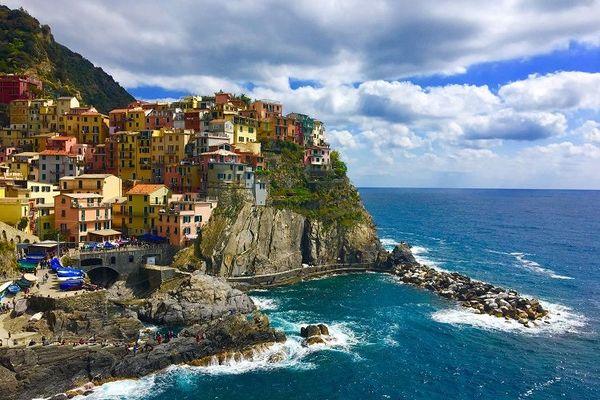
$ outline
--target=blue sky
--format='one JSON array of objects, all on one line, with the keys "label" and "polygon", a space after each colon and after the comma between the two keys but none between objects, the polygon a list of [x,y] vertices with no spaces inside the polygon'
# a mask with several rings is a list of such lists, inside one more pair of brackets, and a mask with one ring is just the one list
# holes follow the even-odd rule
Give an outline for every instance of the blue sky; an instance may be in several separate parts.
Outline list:
[{"label": "blue sky", "polygon": [[[55,2],[8,0],[9,7],[22,6],[43,23],[50,24],[56,39],[108,71],[137,98],[178,98],[186,94],[209,94],[220,89],[256,97],[282,100],[285,112],[297,111],[311,114],[326,124],[330,141],[348,163],[352,180],[359,186],[582,188],[600,189],[600,29],[600,0],[501,0],[489,3],[472,0],[423,0],[417,3],[387,0],[371,0],[367,8],[360,0],[333,1],[299,0],[295,2],[232,0],[224,4],[207,1],[144,2],[143,13],[135,2],[59,0]],[[67,17],[65,9],[79,18]]]}]

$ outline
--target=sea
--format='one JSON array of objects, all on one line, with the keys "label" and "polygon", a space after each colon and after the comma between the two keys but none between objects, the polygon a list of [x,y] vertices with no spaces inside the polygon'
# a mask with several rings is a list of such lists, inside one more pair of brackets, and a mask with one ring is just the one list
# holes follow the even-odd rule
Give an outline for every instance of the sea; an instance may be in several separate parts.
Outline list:
[{"label": "sea", "polygon": [[[365,205],[374,218],[383,245],[390,250],[399,241],[408,241],[419,261],[444,270],[455,271],[541,299],[551,313],[551,323],[528,327],[490,316],[475,314],[431,293],[402,283],[387,274],[367,273],[323,278],[281,288],[251,292],[252,297],[261,310],[268,314],[274,326],[287,332],[288,340],[256,355],[255,359],[205,367],[173,366],[162,372],[137,380],[127,380],[104,385],[86,399],[160,400],[173,399],[432,399],[563,399],[592,400],[600,398],[600,191],[433,189],[385,189],[367,188],[359,190]],[[331,329],[331,339],[328,344],[309,348],[301,347],[300,326],[310,323],[326,323]],[[281,351],[287,355],[286,360],[275,365],[267,361],[270,354]]]}]

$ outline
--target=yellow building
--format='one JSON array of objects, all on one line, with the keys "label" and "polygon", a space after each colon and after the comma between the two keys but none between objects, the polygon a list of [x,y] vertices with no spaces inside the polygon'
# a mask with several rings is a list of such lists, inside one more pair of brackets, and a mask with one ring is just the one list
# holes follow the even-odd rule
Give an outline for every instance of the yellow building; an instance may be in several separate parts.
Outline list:
[{"label": "yellow building", "polygon": [[35,152],[21,152],[23,153],[12,154],[10,157],[10,161],[7,163],[10,173],[20,174],[23,180],[37,180],[39,173],[37,165],[39,158],[39,153]]},{"label": "yellow building", "polygon": [[137,157],[136,138],[139,133],[135,132],[121,131],[114,134],[118,142],[117,148],[118,152],[118,175],[123,181],[134,180],[138,177],[136,176],[137,164]]},{"label": "yellow building", "polygon": [[35,214],[34,233],[42,240],[56,240],[55,229],[55,223],[54,206],[52,203],[51,205],[43,204],[35,207]]},{"label": "yellow building", "polygon": [[115,198],[109,200],[108,203],[111,204],[112,212],[112,225],[114,229],[122,231],[127,228],[126,217],[128,201],[126,196],[123,196]]},{"label": "yellow building", "polygon": [[80,129],[78,133],[78,142],[88,144],[97,145],[105,142],[109,132],[109,120],[107,116],[100,113],[95,110],[91,110],[81,114],[79,117],[79,123]]},{"label": "yellow building", "polygon": [[0,199],[0,221],[1,221],[14,227],[18,227],[22,220],[26,219],[27,221],[24,231],[29,233],[29,203],[28,199],[21,197],[5,197]]},{"label": "yellow building", "polygon": [[47,131],[47,127],[45,125],[45,117],[49,112],[54,112],[52,107],[54,103],[52,99],[35,99],[30,102],[28,110],[27,123],[27,128],[28,132],[33,133],[38,133],[42,132]]},{"label": "yellow building", "polygon": [[165,129],[153,131],[151,139],[151,158],[152,164],[157,165],[164,165],[164,153],[165,149],[164,144]]},{"label": "yellow building", "polygon": [[60,193],[93,193],[101,195],[103,198],[103,202],[122,196],[122,179],[111,174],[84,174],[77,176],[67,176],[60,178],[59,183]]},{"label": "yellow building", "polygon": [[54,197],[60,194],[57,186],[52,184],[36,182],[37,181],[27,181],[26,186],[27,193],[27,197],[31,200],[33,204],[38,205],[44,204],[45,205],[53,205],[54,201]]},{"label": "yellow building", "polygon": [[29,138],[26,131],[22,129],[4,128],[0,128],[0,144],[3,148],[10,147],[15,147],[22,148]]},{"label": "yellow building", "polygon": [[258,120],[253,118],[246,117],[240,116],[235,116],[233,121],[234,125],[234,144],[243,143],[256,142],[259,128],[260,124]]},{"label": "yellow building", "polygon": [[166,207],[170,192],[166,186],[161,184],[137,184],[126,193],[127,199],[127,204],[125,210],[124,221],[125,223],[123,228],[130,235],[141,235],[145,233],[149,233],[156,232],[156,227],[158,220],[160,209]]},{"label": "yellow building", "polygon": [[176,164],[185,159],[186,147],[192,136],[193,131],[187,130],[174,129],[172,130],[164,130],[163,134],[164,136],[164,164]]},{"label": "yellow building", "polygon": [[152,173],[152,161],[151,146],[153,131],[149,130],[145,130],[139,132],[136,138],[136,179],[143,182],[151,182],[153,174]]},{"label": "yellow building", "polygon": [[152,110],[145,110],[140,107],[137,107],[132,109],[127,110],[127,120],[125,128],[129,131],[137,131],[144,130],[146,126],[146,117],[150,112]]},{"label": "yellow building", "polygon": [[12,128],[21,129],[25,129],[27,125],[28,117],[28,110],[32,100],[12,100],[9,105],[9,122]]}]

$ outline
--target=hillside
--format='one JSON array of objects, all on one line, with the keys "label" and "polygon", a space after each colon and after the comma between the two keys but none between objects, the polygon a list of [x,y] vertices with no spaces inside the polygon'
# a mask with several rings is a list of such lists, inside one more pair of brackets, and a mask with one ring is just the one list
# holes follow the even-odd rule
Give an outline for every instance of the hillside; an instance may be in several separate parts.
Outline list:
[{"label": "hillside", "polygon": [[109,75],[100,68],[95,66],[79,54],[73,52],[61,44],[55,42],[49,26],[40,24],[38,20],[34,18],[22,9],[14,10],[0,4],[0,73],[19,73],[35,75],[43,81],[45,94],[49,96],[72,95],[76,96],[86,104],[95,106],[98,110],[105,113],[114,108],[122,107],[135,99]]}]

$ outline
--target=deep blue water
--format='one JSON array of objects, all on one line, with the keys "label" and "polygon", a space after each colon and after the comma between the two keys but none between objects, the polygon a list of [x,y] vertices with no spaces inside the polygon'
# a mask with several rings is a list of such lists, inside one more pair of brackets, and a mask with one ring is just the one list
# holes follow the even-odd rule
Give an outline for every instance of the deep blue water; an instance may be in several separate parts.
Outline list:
[{"label": "deep blue water", "polygon": [[[275,366],[262,361],[204,368],[177,367],[145,379],[106,385],[93,397],[121,399],[301,399],[600,399],[600,208],[600,192],[575,191],[402,189],[362,189],[361,194],[378,227],[383,242],[388,246],[403,239],[411,243],[420,259],[444,269],[456,271],[541,298],[552,311],[552,323],[528,329],[492,317],[474,315],[433,294],[400,284],[391,277],[377,274],[365,274],[327,278],[252,294],[276,326],[286,330],[290,338],[283,348],[290,356],[286,362]],[[332,326],[334,341],[330,347],[307,350],[301,347],[297,335],[300,324],[322,322]]]}]

